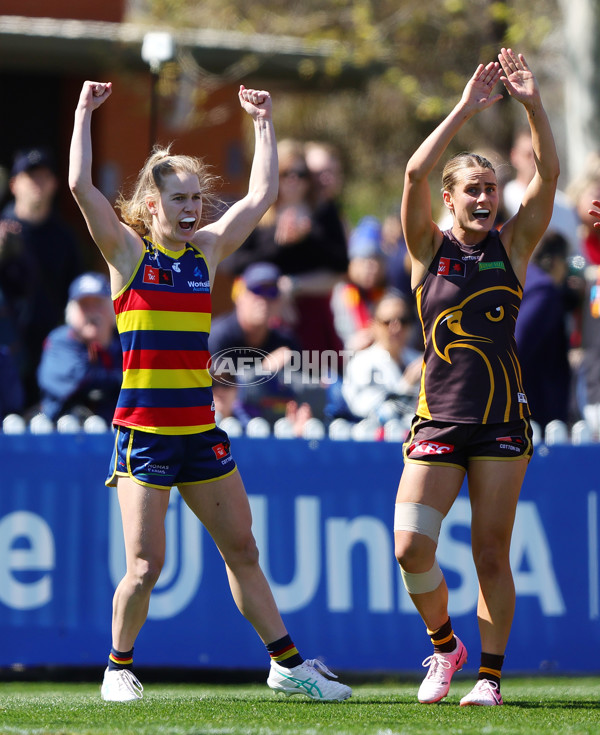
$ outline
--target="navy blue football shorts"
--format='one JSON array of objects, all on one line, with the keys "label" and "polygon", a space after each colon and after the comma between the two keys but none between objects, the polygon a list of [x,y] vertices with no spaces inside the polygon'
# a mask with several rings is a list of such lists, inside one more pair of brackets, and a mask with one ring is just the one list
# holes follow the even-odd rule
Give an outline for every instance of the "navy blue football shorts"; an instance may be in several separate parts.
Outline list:
[{"label": "navy blue football shorts", "polygon": [[533,451],[533,444],[531,427],[529,419],[519,419],[511,422],[496,424],[455,424],[430,420],[415,416],[412,422],[409,434],[403,446],[404,462],[432,465],[448,465],[467,469],[470,460],[513,460],[532,457]]},{"label": "navy blue football shorts", "polygon": [[155,434],[125,427],[116,426],[115,443],[108,476],[105,482],[107,486],[116,486],[118,477],[129,477],[139,484],[160,489],[169,489],[174,486],[209,482],[228,476],[236,470],[236,465],[230,451],[230,442],[226,433],[217,427],[205,432],[182,435],[167,435]]}]

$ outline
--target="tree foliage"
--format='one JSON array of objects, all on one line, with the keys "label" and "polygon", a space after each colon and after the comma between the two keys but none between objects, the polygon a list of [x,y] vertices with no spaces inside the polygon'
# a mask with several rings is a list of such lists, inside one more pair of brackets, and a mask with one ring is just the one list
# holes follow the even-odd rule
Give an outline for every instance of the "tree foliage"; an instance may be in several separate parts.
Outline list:
[{"label": "tree foliage", "polygon": [[[291,83],[276,88],[275,120],[279,137],[328,140],[339,146],[347,171],[346,204],[353,218],[368,212],[381,215],[397,203],[401,194],[404,164],[417,145],[454,105],[478,63],[493,60],[502,46],[510,46],[526,55],[543,89],[551,86],[550,102],[560,100],[558,62],[560,15],[556,0],[507,1],[489,0],[267,0],[159,0],[144,0],[142,7],[145,18],[175,27],[199,28],[298,37],[308,42],[328,41],[333,45],[327,60],[298,67],[298,79],[305,81],[315,75],[315,86]],[[520,123],[520,108],[505,100],[469,123],[455,142],[456,149],[489,148],[491,130],[494,146],[505,157],[514,128]],[[350,66],[357,71],[357,85],[353,88],[335,84],[342,68]],[[326,84],[316,82],[317,71],[328,80]]]}]

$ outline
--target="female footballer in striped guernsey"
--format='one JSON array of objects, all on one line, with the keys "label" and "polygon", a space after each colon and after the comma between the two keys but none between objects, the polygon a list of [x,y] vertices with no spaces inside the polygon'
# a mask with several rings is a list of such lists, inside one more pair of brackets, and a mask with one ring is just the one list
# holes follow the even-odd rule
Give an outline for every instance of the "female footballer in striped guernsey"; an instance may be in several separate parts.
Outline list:
[{"label": "female footballer in striped guernsey", "polygon": [[[435,555],[441,523],[456,498],[467,474],[472,514],[471,525],[472,550],[479,582],[478,617],[482,649],[478,679],[474,689],[461,699],[460,705],[501,705],[500,676],[514,611],[515,593],[509,560],[510,542],[518,498],[532,448],[527,400],[523,391],[514,335],[528,260],[550,221],[559,169],[554,140],[534,76],[522,56],[503,48],[496,61],[478,67],[453,110],[420,146],[407,164],[402,205],[402,223],[412,266],[412,283],[425,342],[425,349],[418,406],[404,450],[405,463],[397,495],[394,521],[396,554],[408,592],[424,622],[435,650],[423,663],[429,669],[417,696],[422,703],[438,702],[448,694],[452,676],[467,660],[466,648],[454,634],[448,612],[448,589]],[[536,169],[517,214],[497,231],[494,225],[500,199],[495,172],[487,159],[470,152],[450,158],[443,171],[443,201],[452,214],[452,229],[442,232],[433,221],[428,177],[457,132],[471,117],[498,102],[503,96],[492,92],[500,79],[511,97],[523,105],[531,129]]]},{"label": "female footballer in striped guernsey", "polygon": [[258,561],[258,553],[252,532],[250,507],[239,472],[232,457],[227,434],[215,426],[208,349],[211,314],[211,289],[217,265],[244,242],[276,197],[278,184],[277,154],[270,93],[239,87],[239,103],[254,121],[255,149],[247,194],[213,222],[202,226],[203,205],[211,201],[212,181],[203,162],[195,157],[171,154],[170,150],[155,148],[141,170],[131,198],[120,197],[117,203],[122,219],[92,181],[91,121],[93,112],[111,96],[112,84],[87,81],[83,86],[76,110],[70,157],[69,184],[93,238],[108,265],[117,323],[123,349],[123,382],[114,417],[115,445],[107,485],[116,486],[121,510],[127,562],[126,573],[116,589],[113,602],[112,647],[101,690],[102,698],[111,701],[134,701],[142,697],[142,686],[132,671],[134,642],[146,619],[151,592],[158,579],[165,556],[165,519],[171,487],[176,486],[182,497],[210,533],[224,559],[233,599],[265,644],[271,660],[268,686],[286,694],[304,694],[316,700],[343,700],[351,695],[350,688],[328,677],[337,678],[318,660],[303,660],[287,632]]}]

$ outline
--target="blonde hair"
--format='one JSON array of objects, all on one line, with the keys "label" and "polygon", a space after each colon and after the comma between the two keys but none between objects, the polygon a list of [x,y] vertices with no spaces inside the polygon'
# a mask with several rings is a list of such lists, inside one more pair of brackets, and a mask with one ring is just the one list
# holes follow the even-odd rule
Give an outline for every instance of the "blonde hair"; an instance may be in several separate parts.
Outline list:
[{"label": "blonde hair", "polygon": [[495,170],[491,162],[483,156],[475,153],[459,153],[448,160],[442,172],[442,191],[449,191],[451,193],[457,182],[458,176],[458,172],[466,168],[485,168],[490,170],[495,174]]},{"label": "blonde hair", "polygon": [[279,141],[277,147],[279,172],[282,173],[299,162],[308,171],[306,163],[304,147],[303,143],[294,139],[284,139]]},{"label": "blonde hair", "polygon": [[127,197],[120,191],[114,206],[120,210],[123,221],[130,226],[140,235],[147,235],[151,232],[152,216],[148,209],[146,200],[148,196],[156,196],[163,190],[166,177],[175,173],[189,173],[198,177],[203,199],[203,213],[203,218],[206,218],[207,210],[217,210],[221,203],[215,192],[217,183],[220,179],[209,172],[209,168],[200,158],[184,155],[171,155],[171,143],[166,147],[154,146],[151,154],[145,162],[137,177],[131,196]]}]

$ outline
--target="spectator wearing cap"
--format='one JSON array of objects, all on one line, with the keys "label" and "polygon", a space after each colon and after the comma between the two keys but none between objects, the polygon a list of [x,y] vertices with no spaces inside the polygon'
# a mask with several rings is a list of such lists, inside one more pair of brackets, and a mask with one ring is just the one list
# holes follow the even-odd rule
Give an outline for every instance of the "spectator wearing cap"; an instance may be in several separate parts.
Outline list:
[{"label": "spectator wearing cap", "polygon": [[287,402],[296,397],[292,386],[285,383],[283,368],[294,351],[299,351],[300,347],[294,334],[280,323],[281,296],[278,284],[282,272],[271,263],[259,262],[249,266],[234,284],[233,294],[234,310],[213,320],[209,341],[209,349],[213,359],[211,370],[214,384],[219,382],[221,373],[227,376],[227,382],[231,384],[231,374],[235,375],[239,389],[238,397],[249,417],[262,416],[272,421],[285,415]]},{"label": "spectator wearing cap", "polygon": [[386,258],[382,248],[382,227],[380,222],[375,216],[366,216],[360,220],[350,236],[348,247],[349,262],[346,281],[337,285],[332,294],[332,308],[337,332],[342,340],[346,349],[357,350],[367,347],[374,340],[371,328],[374,308],[386,290]]},{"label": "spectator wearing cap", "polygon": [[64,324],[52,330],[45,341],[38,373],[42,412],[54,421],[65,413],[74,413],[81,418],[92,414],[101,415],[109,424],[112,419],[122,379],[122,352],[117,332],[108,278],[97,272],[87,272],[76,278],[70,286]]},{"label": "spectator wearing cap", "polygon": [[34,148],[16,153],[10,175],[9,186],[13,198],[0,214],[0,286],[18,334],[20,369],[25,388],[27,406],[35,403],[38,398],[36,375],[44,339],[50,330],[62,323],[70,283],[83,269],[79,246],[72,232],[55,210],[54,201],[59,183],[52,157],[46,149]]}]

